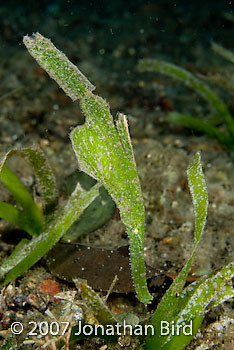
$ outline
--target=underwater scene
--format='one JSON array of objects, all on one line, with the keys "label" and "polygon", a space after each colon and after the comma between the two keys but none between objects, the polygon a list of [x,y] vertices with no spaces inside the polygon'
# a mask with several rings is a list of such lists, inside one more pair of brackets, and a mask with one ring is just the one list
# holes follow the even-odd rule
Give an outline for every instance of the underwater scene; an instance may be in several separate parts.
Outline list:
[{"label": "underwater scene", "polygon": [[234,72],[234,5],[232,1],[175,1],[167,0],[103,1],[73,0],[21,2],[10,0],[0,2],[0,289],[0,348],[6,350],[119,350],[123,349],[142,350],[234,350]]}]

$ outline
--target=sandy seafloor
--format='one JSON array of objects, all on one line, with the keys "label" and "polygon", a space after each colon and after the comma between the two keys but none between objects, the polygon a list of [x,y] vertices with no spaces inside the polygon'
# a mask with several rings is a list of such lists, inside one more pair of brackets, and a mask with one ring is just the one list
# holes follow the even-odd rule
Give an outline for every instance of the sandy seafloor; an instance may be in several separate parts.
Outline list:
[{"label": "sandy seafloor", "polygon": [[[138,170],[143,193],[146,212],[145,259],[148,264],[173,274],[179,271],[190,254],[193,241],[193,211],[186,178],[186,169],[194,154],[200,149],[209,196],[209,204],[207,225],[190,273],[198,276],[212,272],[234,260],[234,169],[233,154],[215,140],[193,130],[172,125],[167,120],[168,111],[175,110],[203,118],[210,112],[210,106],[193,91],[174,81],[159,75],[136,72],[137,61],[142,58],[157,58],[172,62],[204,77],[224,77],[226,88],[210,83],[234,116],[233,89],[234,66],[211,50],[211,41],[216,42],[233,51],[234,24],[231,17],[234,8],[231,1],[195,1],[191,2],[179,1],[119,1],[113,2],[61,1],[20,4],[16,1],[0,2],[0,137],[1,151],[11,148],[39,144],[46,154],[55,173],[62,194],[64,190],[64,179],[75,171],[77,164],[68,135],[71,128],[82,122],[83,118],[78,102],[73,103],[41,69],[28,53],[22,42],[23,35],[38,32],[47,37],[71,59],[96,87],[95,92],[109,102],[113,116],[119,111],[127,115]],[[208,312],[199,337],[192,342],[188,349],[224,349],[229,350],[234,348],[233,302],[230,301]],[[116,247],[129,243],[123,225],[116,212],[112,219],[98,230],[79,238],[79,242],[95,246]],[[9,236],[13,227],[0,220],[1,235],[1,259],[12,250],[19,237]],[[105,341],[94,339],[77,343],[72,349],[105,349],[136,348],[134,341],[126,347],[117,344],[109,346]],[[135,312],[140,317],[147,313],[129,296],[115,297],[116,308]],[[21,159],[13,158],[10,166],[33,188],[34,178],[32,172]],[[26,309],[4,305],[7,317],[13,318],[12,313],[26,315],[41,312],[32,307]],[[16,281],[15,295],[27,293],[27,277]],[[0,340],[3,346],[6,335],[7,323],[2,322]],[[43,345],[18,345],[17,349],[38,349]],[[1,187],[0,199],[6,201],[12,200]],[[36,276],[38,270],[32,270],[32,275]],[[65,290],[70,287],[60,284]]]}]

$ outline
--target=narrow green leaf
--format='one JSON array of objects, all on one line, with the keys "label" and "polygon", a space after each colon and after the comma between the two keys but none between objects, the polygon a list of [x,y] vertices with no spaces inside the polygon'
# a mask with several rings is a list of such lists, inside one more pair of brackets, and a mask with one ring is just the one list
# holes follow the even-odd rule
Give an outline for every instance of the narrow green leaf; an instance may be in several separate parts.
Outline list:
[{"label": "narrow green leaf", "polygon": [[234,122],[232,117],[228,109],[221,99],[217,96],[213,90],[201,80],[197,78],[191,73],[182,68],[175,65],[171,63],[155,59],[144,59],[139,62],[137,67],[140,72],[154,72],[167,75],[182,82],[187,86],[193,89],[204,99],[210,104],[211,108],[215,109],[218,115],[220,120],[224,121],[227,127],[229,133],[233,138],[234,134]]},{"label": "narrow green leaf", "polygon": [[228,300],[234,296],[234,289],[232,283],[232,279],[234,275],[234,263],[230,263],[219,271],[206,279],[201,281],[195,282],[187,287],[183,292],[181,296],[183,303],[183,308],[179,317],[186,318],[191,318],[203,314],[205,309],[209,305],[214,307]]},{"label": "narrow green leaf", "polygon": [[217,53],[225,58],[229,61],[233,63],[234,65],[234,53],[231,51],[214,42],[212,42],[211,45],[212,49]]},{"label": "narrow green leaf", "polygon": [[193,203],[194,212],[195,220],[194,243],[191,255],[186,264],[183,268],[178,276],[175,280],[170,289],[172,293],[172,295],[176,295],[181,292],[184,286],[197,246],[201,238],[206,222],[208,206],[208,196],[206,184],[204,175],[202,170],[200,152],[198,152],[195,156],[190,164],[187,169],[187,174],[188,182]]},{"label": "narrow green leaf", "polygon": [[38,190],[40,194],[40,198],[44,206],[44,210],[46,214],[50,212],[51,209],[54,209],[58,199],[58,192],[54,175],[42,150],[36,146],[19,149],[11,149],[2,156],[0,158],[0,180],[2,183],[14,197],[21,207],[23,209],[18,211],[18,218],[16,221],[16,209],[13,209],[15,214],[13,218],[13,211],[11,218],[8,214],[8,218],[2,216],[0,211],[0,217],[4,218],[8,220],[22,228],[31,235],[38,234],[41,232],[43,224],[42,213],[34,201],[31,195],[27,189],[17,176],[6,164],[7,159],[11,156],[15,154],[27,159],[33,170],[36,178]]},{"label": "narrow green leaf", "polygon": [[151,336],[147,337],[146,350],[161,349],[165,350],[163,346],[169,341],[170,334],[167,336],[160,335],[161,321],[171,322],[175,320],[180,311],[181,295],[196,249],[202,235],[206,221],[208,204],[208,195],[204,176],[201,164],[200,153],[198,152],[191,163],[188,167],[187,172],[188,181],[192,198],[195,218],[195,224],[194,243],[192,252],[187,262],[169,289],[163,297],[154,314],[151,322],[157,332],[155,336]]},{"label": "narrow green leaf", "polygon": [[204,314],[208,306],[213,307],[218,305],[234,297],[234,289],[232,283],[232,279],[234,275],[234,263],[230,263],[230,264],[212,276],[202,281],[199,281],[192,284],[185,289],[180,297],[180,310],[173,321],[176,328],[181,327],[179,334],[174,336],[170,333],[168,337],[165,337],[165,341],[162,350],[173,350],[175,349],[180,350],[184,349],[186,345],[188,345],[193,338],[200,327],[203,320]]},{"label": "narrow green leaf", "polygon": [[20,213],[21,218],[21,222],[29,234],[39,234],[41,230],[42,226],[42,214],[27,189],[20,180],[17,176],[5,163],[7,159],[14,151],[10,151],[0,158],[0,180],[3,184],[15,198],[22,208],[21,215]]},{"label": "narrow green leaf", "polygon": [[173,123],[178,125],[182,125],[185,127],[197,130],[217,139],[220,143],[224,145],[230,149],[234,149],[234,143],[232,139],[228,136],[228,134],[223,131],[215,126],[213,126],[211,122],[204,121],[196,117],[194,117],[180,113],[176,112],[170,112],[168,115],[168,120]]},{"label": "narrow green leaf", "polygon": [[196,247],[199,242],[205,226],[207,216],[208,202],[208,196],[205,178],[202,169],[200,151],[195,156],[192,162],[188,165],[187,172],[188,182],[193,203],[195,219],[195,234],[194,238],[195,244],[193,250],[195,251]]},{"label": "narrow green leaf", "polygon": [[50,250],[53,246],[62,236],[71,225],[83,212],[86,208],[99,194],[99,190],[100,184],[97,184],[87,192],[78,185],[68,201],[62,212],[55,220],[46,231],[42,233],[38,236],[32,239],[29,243],[24,245],[22,249],[18,249],[4,262],[0,268],[0,274],[2,281],[1,285],[5,285],[15,279],[32,266]]},{"label": "narrow green leaf", "polygon": [[58,191],[56,182],[54,174],[50,166],[48,161],[43,152],[40,148],[35,145],[27,148],[23,148],[17,151],[20,155],[28,160],[31,167],[32,167],[37,183],[37,188],[43,202],[45,209],[46,213],[51,210],[56,206],[58,199]]},{"label": "narrow green leaf", "polygon": [[24,230],[33,236],[35,233],[24,214],[25,214],[24,211],[21,210],[11,204],[3,202],[0,202],[0,218],[1,218],[10,222],[16,225],[20,228]]}]

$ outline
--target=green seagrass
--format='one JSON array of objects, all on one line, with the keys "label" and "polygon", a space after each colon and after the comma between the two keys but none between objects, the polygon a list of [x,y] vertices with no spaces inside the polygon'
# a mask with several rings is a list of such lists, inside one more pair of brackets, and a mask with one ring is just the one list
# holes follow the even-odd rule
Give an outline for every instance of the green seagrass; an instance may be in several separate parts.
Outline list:
[{"label": "green seagrass", "polygon": [[86,121],[82,126],[78,126],[71,132],[70,136],[80,169],[99,181],[108,191],[117,205],[120,211],[121,218],[126,227],[130,243],[130,256],[132,275],[133,281],[138,299],[145,303],[149,303],[152,299],[147,288],[145,270],[145,265],[143,255],[145,210],[137,171],[131,144],[126,117],[122,113],[118,114],[117,121],[114,123],[108,103],[100,97],[93,94],[94,87],[75,65],[70,62],[67,57],[56,48],[49,39],[44,38],[41,34],[37,33],[30,37],[24,36],[24,43],[31,54],[36,60],[60,86],[73,101],[79,99],[82,110],[86,117]]}]

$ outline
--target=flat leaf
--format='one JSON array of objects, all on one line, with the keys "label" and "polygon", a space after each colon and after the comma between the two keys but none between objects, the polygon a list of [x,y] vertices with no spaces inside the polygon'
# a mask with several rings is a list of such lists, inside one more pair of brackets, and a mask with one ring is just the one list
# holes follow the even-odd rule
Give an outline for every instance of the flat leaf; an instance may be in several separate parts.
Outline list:
[{"label": "flat leaf", "polygon": [[197,78],[191,73],[188,71],[171,63],[160,60],[154,59],[144,59],[139,62],[137,68],[141,72],[154,72],[170,76],[171,77],[182,82],[187,86],[191,88],[196,91],[199,95],[209,103],[212,109],[215,109],[217,116],[218,120],[226,123],[227,130],[232,138],[234,135],[234,122],[231,114],[226,106],[223,102],[210,87],[201,80]]},{"label": "flat leaf", "polygon": [[[201,165],[200,153],[198,152],[191,163],[188,167],[187,172],[188,181],[192,198],[194,210],[195,220],[194,245],[193,244],[192,252],[187,262],[162,299],[153,316],[151,322],[155,329],[160,330],[162,320],[170,323],[175,320],[181,310],[181,296],[195,252],[202,235],[206,221],[208,204],[208,195],[204,176]],[[146,348],[148,350],[159,349],[164,350],[164,345],[171,341],[170,333],[168,336],[162,336],[158,330],[157,335],[147,337]],[[179,337],[177,334],[175,337]],[[183,349],[183,347],[177,349]],[[200,317],[198,323],[200,322]]]},{"label": "flat leaf", "polygon": [[181,350],[191,341],[199,328],[200,328],[206,309],[209,305],[213,307],[218,305],[234,297],[234,289],[232,283],[232,279],[234,275],[234,263],[232,263],[227,266],[212,276],[202,281],[199,281],[192,284],[184,290],[180,298],[180,311],[173,320],[175,327],[183,327],[190,324],[192,325],[192,330],[191,334],[187,334],[188,330],[184,333],[182,330],[179,335],[173,336],[171,333],[167,338],[163,346],[162,350],[172,350],[176,349]]},{"label": "flat leaf", "polygon": [[234,53],[231,51],[226,49],[220,45],[214,42],[212,42],[211,45],[212,49],[217,53],[225,58],[229,61],[233,63],[234,65]]},{"label": "flat leaf", "polygon": [[70,134],[72,145],[76,155],[80,169],[102,183],[118,206],[121,217],[126,227],[130,242],[130,258],[132,270],[132,275],[137,295],[142,302],[147,303],[151,301],[152,297],[149,293],[147,288],[143,252],[144,230],[144,221],[145,215],[142,195],[138,176],[135,163],[131,149],[130,138],[127,125],[126,117],[121,114],[115,124],[111,115],[109,106],[105,100],[93,94],[94,87],[82,73],[69,61],[67,57],[63,54],[47,39],[38,33],[31,37],[25,36],[24,43],[31,54],[37,61],[59,85],[73,100],[80,99],[81,108],[86,116],[86,120],[84,125],[76,127]]},{"label": "flat leaf", "polygon": [[55,218],[55,221],[51,223],[49,228],[38,236],[34,238],[27,244],[26,244],[15,252],[14,251],[10,257],[4,261],[0,269],[0,275],[3,280],[1,284],[4,285],[15,279],[32,266],[50,250],[53,246],[62,236],[71,225],[83,212],[90,203],[98,196],[100,184],[96,184],[91,190],[87,192],[78,185],[68,201],[61,214]]},{"label": "flat leaf", "polygon": [[1,218],[10,222],[14,224],[28,233],[33,236],[35,233],[34,229],[32,227],[30,220],[25,217],[25,211],[19,209],[11,204],[3,202],[0,202],[0,218]]},{"label": "flat leaf", "polygon": [[[6,161],[8,157],[12,154],[17,152],[17,150],[11,150],[4,155],[0,159],[0,180],[2,183],[14,197],[20,205],[22,209],[18,211],[18,217],[16,220],[16,209],[10,210],[9,205],[8,207],[10,211],[7,219],[3,211],[2,211],[3,216],[2,217],[8,220],[12,219],[14,223],[20,222],[20,227],[23,226],[26,231],[31,235],[40,233],[42,226],[42,214],[41,212],[35,203],[31,195],[27,189],[14,172],[6,165]],[[1,209],[3,210],[3,204]]]},{"label": "flat leaf", "polygon": [[43,152],[40,148],[36,146],[31,146],[33,147],[23,148],[17,151],[19,154],[24,157],[28,160],[33,170],[37,182],[38,192],[39,192],[45,208],[45,212],[48,212],[56,206],[58,199],[58,190],[54,174],[50,166],[48,161]]},{"label": "flat leaf", "polygon": [[43,224],[42,212],[37,206],[28,190],[13,171],[8,167],[6,163],[9,157],[16,154],[26,159],[32,167],[37,183],[38,188],[44,208],[44,212],[47,214],[53,209],[54,209],[58,199],[58,191],[54,175],[42,150],[36,146],[19,149],[12,149],[10,150],[0,157],[0,179],[2,183],[14,197],[22,209],[11,208],[8,203],[9,213],[4,212],[3,209],[7,204],[1,206],[3,211],[0,210],[0,217],[6,219],[22,228],[31,235],[38,234],[41,232]]}]

